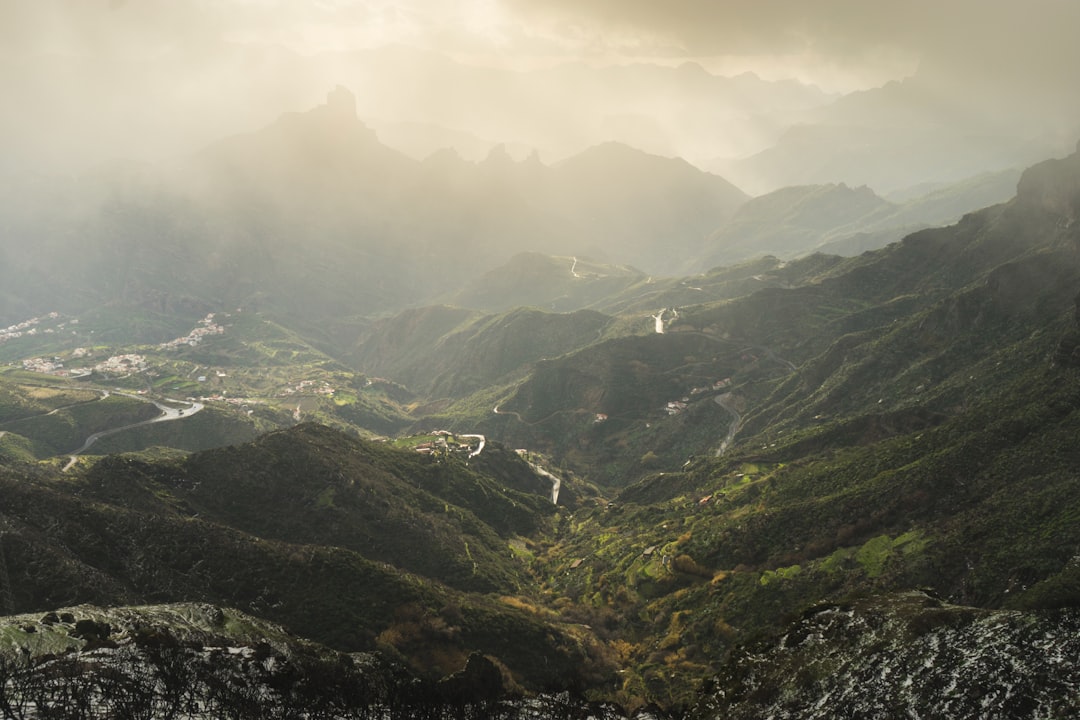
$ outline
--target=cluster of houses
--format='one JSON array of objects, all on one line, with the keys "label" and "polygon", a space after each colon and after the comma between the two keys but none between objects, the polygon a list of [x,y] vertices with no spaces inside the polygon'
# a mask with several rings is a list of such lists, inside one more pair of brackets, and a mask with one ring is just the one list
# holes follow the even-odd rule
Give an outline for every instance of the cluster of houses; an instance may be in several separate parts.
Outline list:
[{"label": "cluster of houses", "polygon": [[197,326],[185,336],[178,338],[169,341],[158,345],[158,349],[174,349],[184,346],[194,346],[199,344],[203,338],[209,335],[223,334],[225,329],[214,321],[215,317],[215,313],[209,313],[206,317],[199,321]]},{"label": "cluster of houses", "polygon": [[27,335],[31,336],[37,334],[38,330],[37,326],[43,321],[49,319],[55,319],[59,318],[59,313],[55,312],[51,312],[46,315],[29,319],[9,326],[0,330],[0,343]]},{"label": "cluster of houses", "polygon": [[676,415],[686,410],[692,396],[707,392],[718,391],[730,387],[732,383],[731,377],[719,380],[708,386],[691,388],[690,395],[677,400],[668,402],[664,408],[669,416]]},{"label": "cluster of houses", "polygon": [[[40,357],[27,358],[21,361],[22,369],[33,372],[57,376],[74,378],[83,377],[91,373],[91,369],[84,367],[66,367],[62,358],[57,355],[50,358]],[[91,353],[85,348],[77,348],[71,355],[72,359],[77,359],[85,357]]]},{"label": "cluster of houses", "polygon": [[22,369],[38,373],[65,376],[69,374],[69,371],[65,369],[61,358],[57,357],[47,358],[35,357],[22,360]]},{"label": "cluster of houses", "polygon": [[144,356],[137,354],[123,354],[110,357],[104,361],[95,365],[93,369],[99,373],[116,374],[127,374],[144,371],[147,367],[147,362]]},{"label": "cluster of houses", "polygon": [[416,445],[414,449],[418,454],[441,456],[452,453],[472,453],[474,449],[469,443],[460,442],[453,433],[443,430],[439,430],[432,433],[434,440]]},{"label": "cluster of houses", "polygon": [[300,394],[313,394],[327,396],[334,396],[335,390],[329,383],[324,380],[301,380],[298,384],[284,388],[280,393],[281,396],[286,396]]},{"label": "cluster of houses", "polygon": [[670,401],[665,405],[665,410],[669,416],[676,415],[684,411],[688,408],[688,402],[689,398],[683,398],[682,400]]}]

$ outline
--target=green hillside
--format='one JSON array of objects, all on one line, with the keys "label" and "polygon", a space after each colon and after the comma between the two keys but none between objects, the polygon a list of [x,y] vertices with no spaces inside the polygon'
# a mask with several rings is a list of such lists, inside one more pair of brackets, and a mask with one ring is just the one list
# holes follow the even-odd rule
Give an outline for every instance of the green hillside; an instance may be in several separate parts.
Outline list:
[{"label": "green hillside", "polygon": [[528,577],[528,567],[510,551],[521,534],[536,534],[553,511],[547,496],[533,494],[532,475],[515,455],[494,450],[482,474],[451,457],[437,462],[412,451],[365,443],[320,426],[300,426],[294,430],[268,435],[253,444],[193,455],[183,460],[148,460],[133,456],[108,457],[82,472],[64,475],[34,467],[1,469],[3,548],[14,609],[47,608],[81,603],[122,604],[187,600],[227,604],[285,624],[295,632],[343,650],[380,649],[424,674],[439,676],[456,671],[470,648],[480,648],[505,662],[522,682],[534,687],[566,682],[584,661],[607,673],[606,662],[573,627],[560,628],[555,617],[527,611],[528,604],[512,600]]},{"label": "green hillside", "polygon": [[[535,308],[483,311],[432,305],[358,323],[341,316],[360,336],[328,339],[324,331],[299,332],[287,316],[246,310],[214,319],[222,331],[168,350],[145,345],[94,347],[100,355],[141,348],[146,369],[66,380],[12,367],[0,381],[0,529],[8,612],[52,609],[79,603],[203,602],[231,606],[343,651],[372,650],[430,679],[460,670],[472,651],[485,653],[521,688],[569,690],[637,709],[653,702],[673,717],[747,717],[806,705],[790,677],[836,695],[845,679],[883,668],[875,647],[910,669],[928,654],[918,638],[957,639],[987,685],[1004,676],[985,627],[1000,627],[1024,658],[1038,656],[1039,641],[1016,629],[1033,626],[1059,646],[1079,599],[1080,493],[1075,479],[1080,418],[1080,159],[1080,153],[1026,170],[1015,198],[851,259],[815,254],[788,263],[771,256],[693,277],[620,280],[606,297],[573,296],[593,307],[561,313]],[[57,457],[85,434],[153,411],[138,395],[103,394],[111,386],[207,398],[196,414],[103,437],[96,452],[62,473]],[[578,280],[559,257],[536,258],[538,284],[554,267],[568,284]],[[76,353],[53,337],[49,357],[68,362]],[[834,711],[872,707],[864,696]],[[962,682],[943,670],[933,683]]]},{"label": "green hillside", "polygon": [[434,307],[409,311],[377,324],[371,333],[359,341],[353,356],[357,366],[370,375],[384,375],[405,385],[415,393],[432,399],[461,397],[521,375],[533,362],[581,348],[599,338],[611,321],[609,317],[597,312],[551,313],[529,308],[520,308],[497,315],[483,316],[446,307]]}]

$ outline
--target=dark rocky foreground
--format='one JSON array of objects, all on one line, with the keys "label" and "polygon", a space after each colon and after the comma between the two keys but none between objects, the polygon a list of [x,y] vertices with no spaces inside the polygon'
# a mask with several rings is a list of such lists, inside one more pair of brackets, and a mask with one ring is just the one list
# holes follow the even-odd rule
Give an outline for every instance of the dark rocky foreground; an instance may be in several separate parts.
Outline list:
[{"label": "dark rocky foreground", "polygon": [[[81,606],[35,615],[11,616],[0,620],[0,719],[56,718],[61,720],[182,718],[186,720],[226,718],[260,720],[275,718],[333,719],[568,718],[624,719],[628,716],[614,705],[591,702],[569,693],[548,693],[526,698],[507,690],[503,671],[487,657],[475,652],[462,670],[437,681],[423,681],[374,654],[342,654],[288,635],[282,628],[239,612],[208,605],[183,604],[109,609]],[[643,720],[656,716],[640,712],[634,716]]]},{"label": "dark rocky foreground", "polygon": [[739,652],[707,687],[693,717],[722,719],[755,718],[1040,718],[1076,717],[1080,710],[1080,614],[1075,609],[1038,611],[992,611],[949,605],[918,591],[858,601],[849,605],[825,605],[809,610],[781,638]]}]

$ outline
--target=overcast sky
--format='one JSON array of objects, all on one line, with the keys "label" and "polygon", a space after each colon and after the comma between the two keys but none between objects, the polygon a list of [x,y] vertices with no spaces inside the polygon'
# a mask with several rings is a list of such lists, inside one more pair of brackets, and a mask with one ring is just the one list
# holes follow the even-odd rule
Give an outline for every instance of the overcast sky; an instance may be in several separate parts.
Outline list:
[{"label": "overcast sky", "polygon": [[[793,78],[831,92],[851,92],[915,74],[952,92],[1008,93],[1017,88],[1046,95],[1078,95],[1074,70],[1080,66],[1080,2],[1073,0],[666,0],[409,0],[0,0],[0,88],[9,100],[0,111],[0,132],[13,137],[32,130],[64,129],[75,111],[107,146],[112,140],[151,143],[117,124],[118,115],[149,122],[161,107],[176,115],[188,103],[190,135],[204,139],[219,131],[209,125],[213,113],[207,103],[218,89],[234,94],[238,76],[257,88],[277,87],[281,112],[326,92],[321,86],[303,95],[304,74],[283,72],[290,54],[316,59],[355,50],[398,44],[433,50],[467,62],[521,69],[572,61],[602,64],[649,62],[673,65],[692,60],[718,75],[752,71],[767,79]],[[232,132],[242,130],[254,117],[236,117]]]},{"label": "overcast sky", "polygon": [[742,0],[456,0],[250,0],[5,0],[0,6],[0,51],[10,55],[50,53],[139,57],[196,47],[208,48],[223,42],[278,44],[306,54],[404,43],[484,60],[520,63],[584,58],[596,61],[697,59],[707,66],[738,65],[820,82],[830,90],[850,90],[911,69],[921,60],[971,69],[1002,58],[1032,71],[1060,71],[1078,57],[1075,33],[1080,24],[1080,3],[1070,0]]}]

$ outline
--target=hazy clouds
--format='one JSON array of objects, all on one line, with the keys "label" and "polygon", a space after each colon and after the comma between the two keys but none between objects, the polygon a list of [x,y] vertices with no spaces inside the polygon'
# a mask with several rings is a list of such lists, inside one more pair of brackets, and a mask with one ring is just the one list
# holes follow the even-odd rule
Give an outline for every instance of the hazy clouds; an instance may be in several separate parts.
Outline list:
[{"label": "hazy clouds", "polygon": [[147,57],[198,46],[207,49],[229,43],[276,45],[305,54],[375,47],[390,43],[402,43],[444,52],[512,61],[534,58],[742,58],[763,63],[768,59],[803,60],[803,74],[814,75],[815,68],[846,65],[851,73],[928,60],[943,72],[948,66],[985,68],[988,61],[1008,60],[1007,72],[1018,65],[1057,75],[1079,52],[1073,35],[1080,24],[1080,4],[1070,0],[910,0],[895,3],[860,0],[673,0],[661,3],[650,0],[465,0],[451,4],[435,0],[183,0],[35,0],[7,2],[0,6],[0,52],[7,56],[53,54],[105,57]]},{"label": "hazy clouds", "polygon": [[[27,162],[85,165],[115,154],[147,158],[185,151],[220,136],[265,124],[282,111],[310,108],[335,82],[353,86],[362,97],[366,90],[358,52],[396,43],[441,53],[466,63],[520,69],[580,60],[596,65],[634,62],[676,65],[689,59],[718,74],[751,70],[768,79],[793,78],[835,92],[872,87],[916,73],[919,83],[948,102],[969,102],[982,114],[1001,114],[1004,126],[1023,125],[1023,112],[1067,128],[1080,100],[1073,75],[1080,62],[1080,45],[1073,36],[1080,25],[1080,4],[1072,0],[910,0],[895,3],[860,0],[673,0],[663,3],[649,0],[366,0],[11,0],[0,5],[0,88],[6,100],[0,114],[0,145],[9,166]],[[410,103],[411,117],[394,117],[395,103],[370,97],[369,108],[384,108],[386,120],[438,123],[447,95],[457,90],[438,79],[416,93],[433,92],[429,118],[416,116],[422,97]],[[494,140],[516,140],[512,129]],[[392,79],[395,67],[379,68]]]}]

